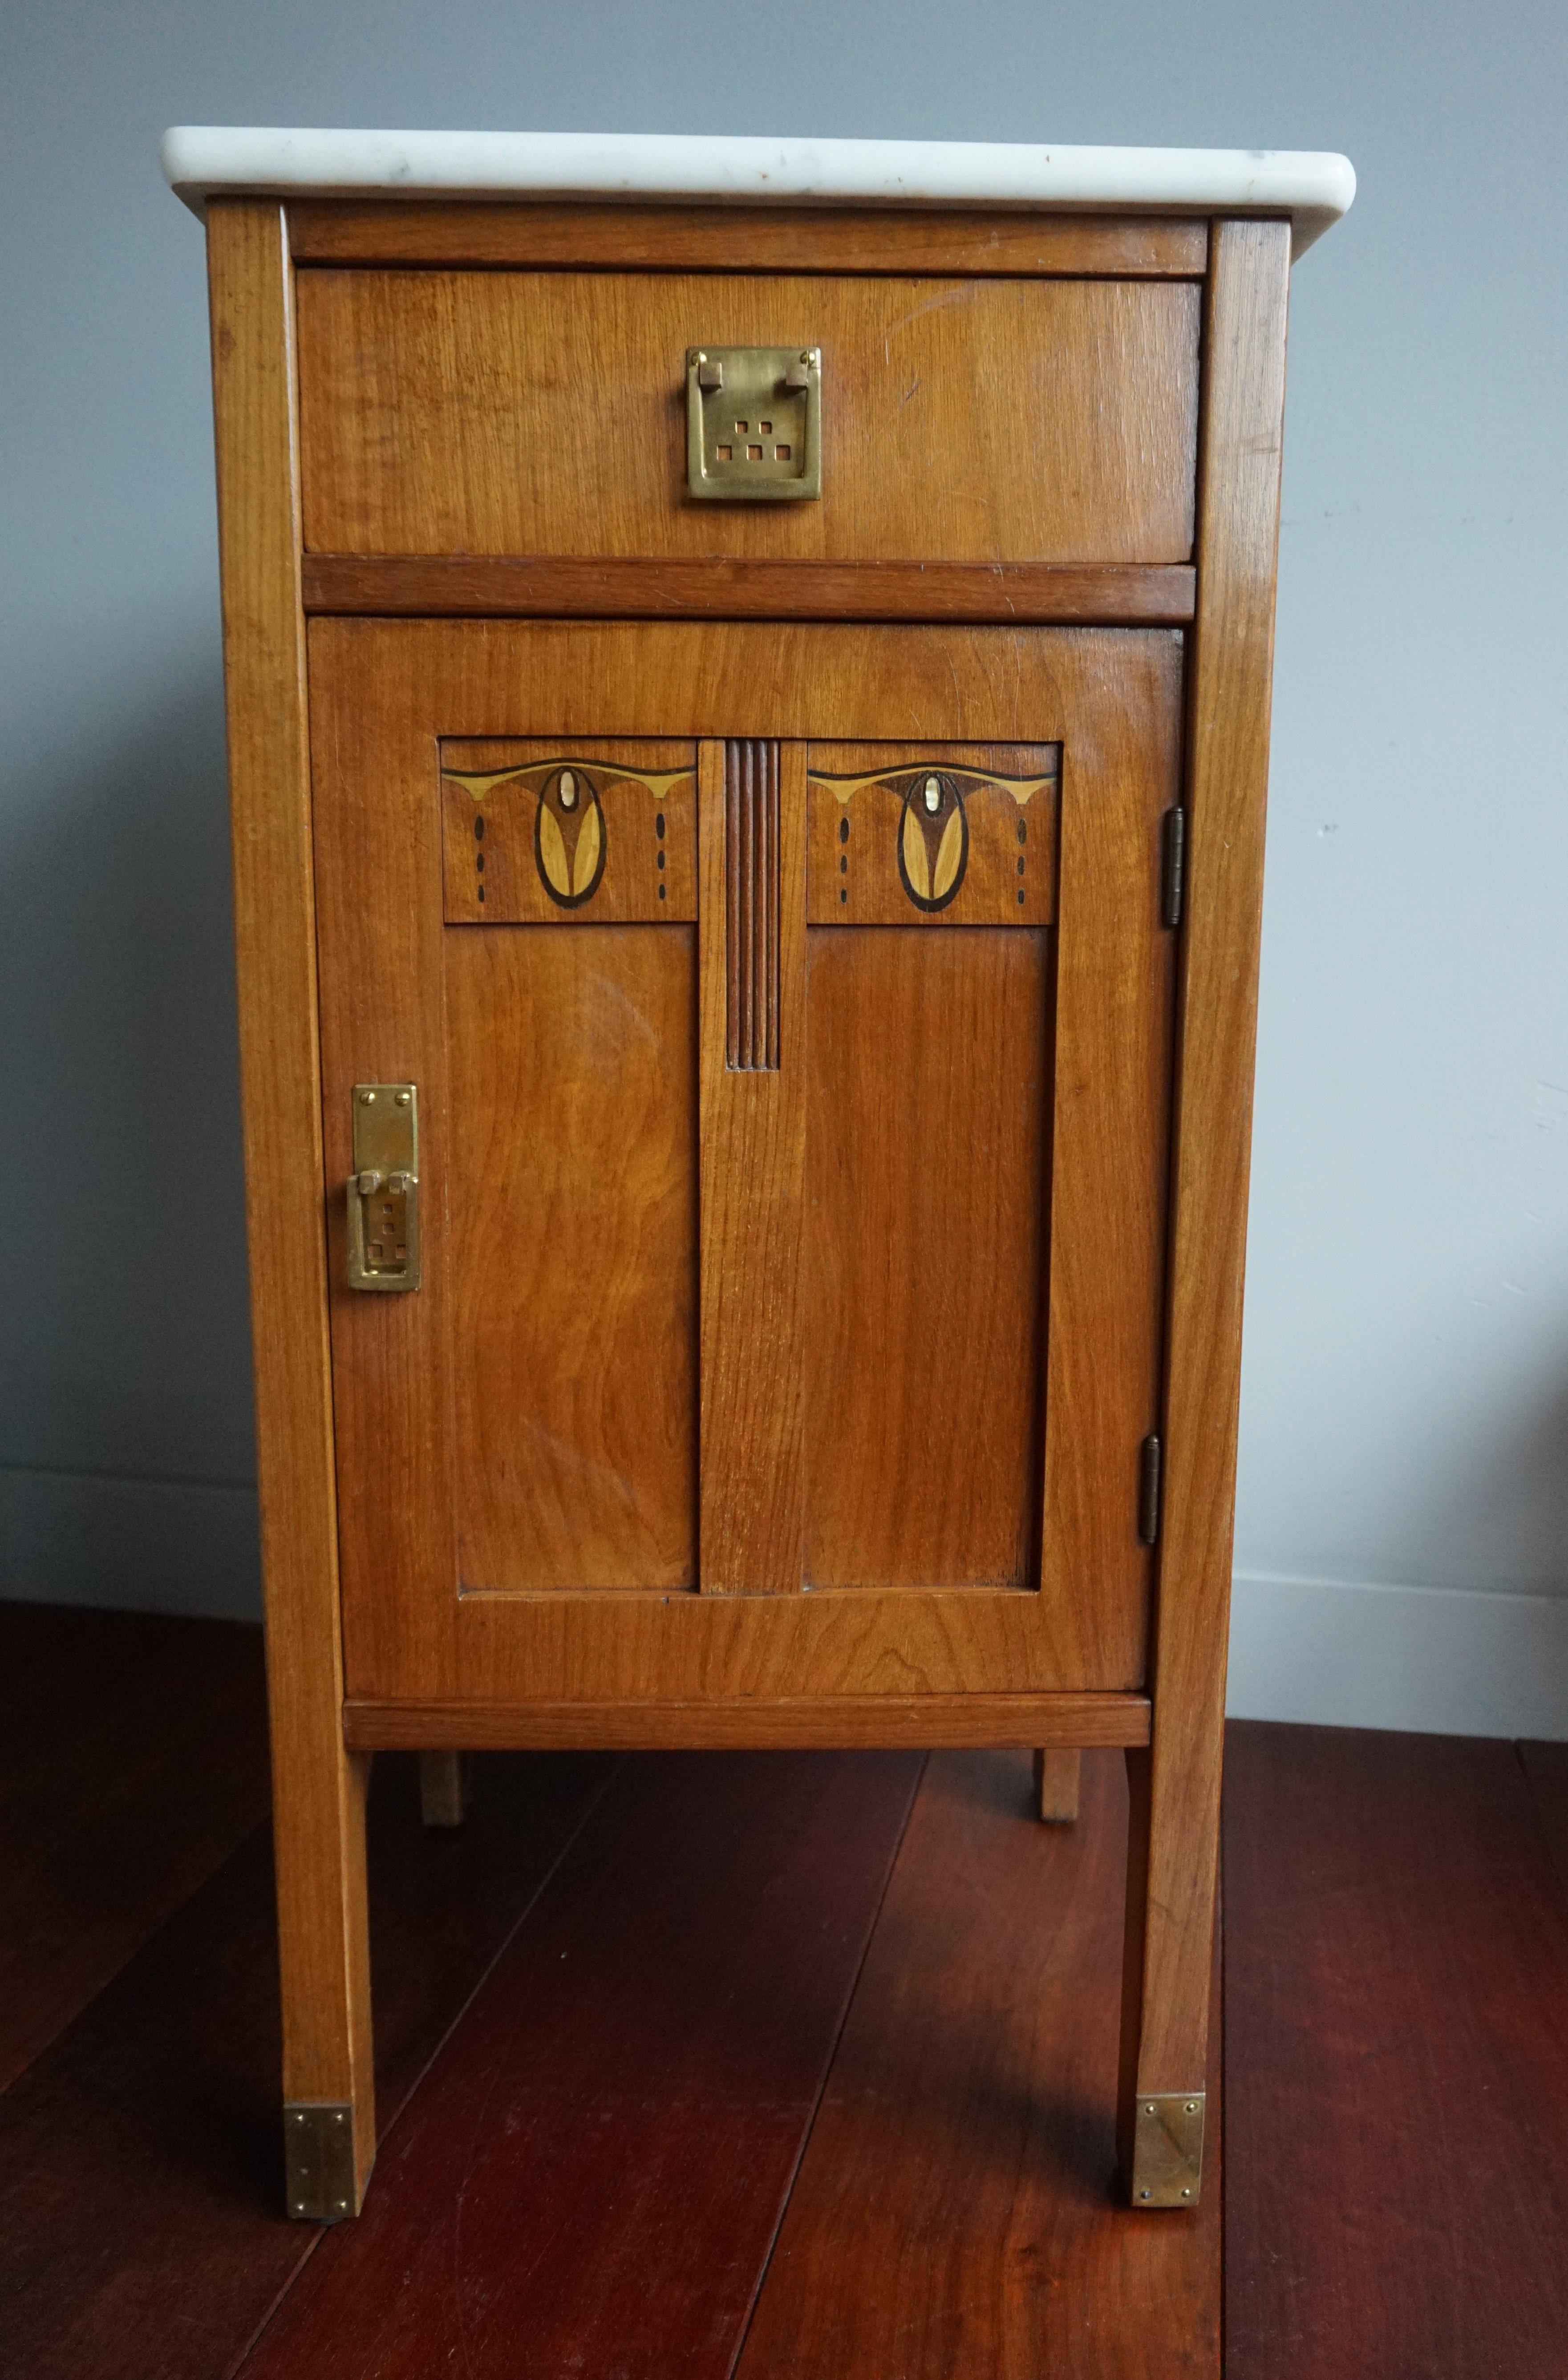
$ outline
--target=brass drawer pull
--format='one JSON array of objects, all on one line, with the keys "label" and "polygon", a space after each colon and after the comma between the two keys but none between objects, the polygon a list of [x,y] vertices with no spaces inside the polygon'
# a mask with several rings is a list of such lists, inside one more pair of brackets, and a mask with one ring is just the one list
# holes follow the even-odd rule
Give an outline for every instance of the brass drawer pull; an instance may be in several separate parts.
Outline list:
[{"label": "brass drawer pull", "polygon": [[692,348],[687,358],[688,490],[694,497],[729,501],[813,500],[820,495],[821,363],[820,348]]}]

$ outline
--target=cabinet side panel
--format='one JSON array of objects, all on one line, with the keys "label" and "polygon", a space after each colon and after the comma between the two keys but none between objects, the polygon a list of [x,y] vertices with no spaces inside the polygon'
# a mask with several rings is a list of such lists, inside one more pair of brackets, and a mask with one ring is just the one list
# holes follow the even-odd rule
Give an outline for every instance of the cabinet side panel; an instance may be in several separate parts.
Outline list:
[{"label": "cabinet side panel", "polygon": [[807,1262],[808,1579],[812,1586],[1030,1585],[1037,1464],[1046,1139],[1051,1106],[1049,933],[954,929],[941,934],[873,927],[812,929],[809,938]]},{"label": "cabinet side panel", "polygon": [[461,1585],[492,1591],[610,1587],[673,1589],[696,1583],[696,953],[691,926],[580,926],[447,930],[446,965],[458,1535]]}]

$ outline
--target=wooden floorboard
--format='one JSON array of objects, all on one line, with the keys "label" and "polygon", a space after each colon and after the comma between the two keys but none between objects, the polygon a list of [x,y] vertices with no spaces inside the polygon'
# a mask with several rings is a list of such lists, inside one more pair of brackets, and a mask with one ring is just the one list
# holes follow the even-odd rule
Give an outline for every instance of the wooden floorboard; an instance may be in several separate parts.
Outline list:
[{"label": "wooden floorboard", "polygon": [[268,1793],[261,1631],[251,1625],[0,1602],[0,1807],[5,1813],[5,1852],[0,1864],[0,2092],[6,2088],[266,1815]]},{"label": "wooden floorboard", "polygon": [[738,2343],[905,1821],[920,1764],[911,1754],[654,1755],[629,1761],[390,2140],[361,2217],[324,2240],[245,2366],[245,2380],[419,2380],[450,2369],[471,2380],[724,2380]]},{"label": "wooden floorboard", "polygon": [[[0,2370],[7,2380],[403,2380],[453,2368],[473,2380],[724,2380],[740,2348],[739,2380],[1150,2380],[1218,2367],[1220,2196],[1213,2154],[1198,2217],[1137,2216],[1113,2196],[1112,2119],[1124,1798],[1116,1755],[1088,1754],[1077,1828],[1031,1822],[1027,1755],[934,1755],[909,1815],[916,1755],[479,1756],[470,1820],[452,1834],[419,1828],[413,1758],[378,1758],[371,1803],[371,1894],[383,2151],[364,2218],[325,2236],[281,2216],[275,1966],[256,1632],[205,1623],[0,1605],[0,2046],[16,2079],[0,2095]],[[1225,2369],[1230,2380],[1486,2380],[1567,2370],[1568,1749],[1242,1724],[1230,1729],[1226,1803]]]},{"label": "wooden floorboard", "polygon": [[1564,1892],[1568,1895],[1568,1742],[1525,1742],[1517,1748],[1556,1876]]},{"label": "wooden floorboard", "polygon": [[1568,1913],[1519,1758],[1509,1743],[1243,1723],[1230,1729],[1225,1809],[1227,2111],[1227,2374],[1234,2380],[1520,2380],[1568,2369]]},{"label": "wooden floorboard", "polygon": [[[14,2380],[215,2380],[234,2365],[320,2235],[283,2217],[275,1944],[269,1840],[260,1828],[143,1948],[0,2101],[0,2371]],[[452,1834],[420,1828],[411,1755],[378,1760],[371,1801],[371,1890],[379,2108],[386,2125],[614,1769],[603,1756],[480,1757],[468,1823]]]},{"label": "wooden floorboard", "polygon": [[1048,1828],[1030,1816],[1031,1766],[1028,1755],[947,1754],[931,1757],[739,2364],[739,2380],[1164,2380],[1219,2371],[1221,2192],[1219,2107],[1215,2106],[1203,2207],[1196,2214],[1138,2214],[1119,2203],[1114,2181],[1114,2106],[1126,1803],[1120,1755],[1086,1753],[1077,1825]]}]

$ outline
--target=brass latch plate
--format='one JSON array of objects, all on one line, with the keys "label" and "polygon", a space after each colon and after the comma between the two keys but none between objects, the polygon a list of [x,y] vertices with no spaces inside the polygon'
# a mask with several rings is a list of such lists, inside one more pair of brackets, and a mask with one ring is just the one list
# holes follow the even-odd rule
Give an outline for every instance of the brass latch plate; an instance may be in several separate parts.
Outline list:
[{"label": "brass latch plate", "polygon": [[346,1185],[348,1282],[356,1290],[395,1293],[418,1290],[420,1277],[417,1086],[410,1083],[357,1084],[352,1090],[354,1173]]},{"label": "brass latch plate", "polygon": [[820,495],[821,360],[817,347],[693,347],[687,358],[688,489],[693,497],[730,501],[813,500]]},{"label": "brass latch plate", "polygon": [[1131,2197],[1134,2206],[1193,2208],[1199,2201],[1206,2094],[1200,2091],[1140,2095],[1136,2107]]}]

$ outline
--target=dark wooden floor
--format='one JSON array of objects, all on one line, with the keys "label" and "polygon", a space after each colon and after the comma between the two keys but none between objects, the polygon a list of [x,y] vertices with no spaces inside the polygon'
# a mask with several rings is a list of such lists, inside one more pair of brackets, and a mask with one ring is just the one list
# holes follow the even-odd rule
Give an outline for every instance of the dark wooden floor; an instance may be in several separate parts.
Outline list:
[{"label": "dark wooden floor", "polygon": [[1568,1749],[1239,1724],[1230,1730],[1226,1814],[1222,2180],[1197,2216],[1136,2216],[1112,2197],[1111,2119],[1124,1797],[1115,1755],[1088,1755],[1084,1815],[1071,1831],[1029,1822],[1027,1755],[498,1757],[478,1763],[470,1821],[452,1836],[419,1828],[412,1762],[378,1762],[371,1837],[381,2156],[364,2216],[326,2233],[282,2218],[276,2099],[277,2033],[259,1642],[250,1629],[0,1605],[0,2369],[8,2380],[397,2380],[443,2372],[551,2380],[1161,2380],[1221,2368],[1234,2380],[1440,2380],[1568,2373]]}]

